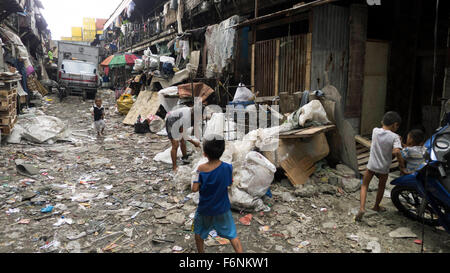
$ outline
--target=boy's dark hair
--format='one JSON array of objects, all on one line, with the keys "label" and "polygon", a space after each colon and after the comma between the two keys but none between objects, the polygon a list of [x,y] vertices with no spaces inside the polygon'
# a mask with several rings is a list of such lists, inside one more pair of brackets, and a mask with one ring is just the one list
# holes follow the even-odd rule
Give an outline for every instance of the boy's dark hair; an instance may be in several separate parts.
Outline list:
[{"label": "boy's dark hair", "polygon": [[383,120],[382,122],[384,126],[390,126],[395,124],[396,123],[401,124],[402,120],[399,114],[396,112],[391,111],[391,112],[386,113],[383,118]]},{"label": "boy's dark hair", "polygon": [[203,148],[204,153],[207,155],[208,159],[213,160],[217,160],[221,158],[225,150],[225,142],[223,138],[222,137],[210,136],[211,137],[207,137],[204,139]]},{"label": "boy's dark hair", "polygon": [[424,142],[425,138],[425,135],[423,131],[418,129],[417,129],[410,131],[409,135],[412,139],[413,140],[415,145],[419,145]]}]

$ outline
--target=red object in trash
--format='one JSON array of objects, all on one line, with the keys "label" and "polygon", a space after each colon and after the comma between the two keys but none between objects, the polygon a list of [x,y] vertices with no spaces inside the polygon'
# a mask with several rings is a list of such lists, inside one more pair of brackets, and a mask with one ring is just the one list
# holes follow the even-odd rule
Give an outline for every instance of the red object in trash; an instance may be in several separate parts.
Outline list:
[{"label": "red object in trash", "polygon": [[420,245],[422,245],[423,241],[421,240],[415,240],[414,243]]},{"label": "red object in trash", "polygon": [[242,223],[244,225],[249,226],[251,225],[251,221],[253,217],[253,215],[251,214],[246,215],[245,217],[243,217],[239,220],[241,224]]}]

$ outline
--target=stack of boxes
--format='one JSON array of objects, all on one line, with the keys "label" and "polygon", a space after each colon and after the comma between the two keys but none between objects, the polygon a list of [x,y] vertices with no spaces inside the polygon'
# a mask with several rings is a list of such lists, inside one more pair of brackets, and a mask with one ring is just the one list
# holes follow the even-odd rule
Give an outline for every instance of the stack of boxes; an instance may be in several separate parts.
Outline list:
[{"label": "stack of boxes", "polygon": [[83,41],[86,41],[91,42],[95,40],[96,33],[97,31],[96,26],[96,22],[95,18],[84,18],[83,21]]},{"label": "stack of boxes", "polygon": [[75,41],[83,41],[83,37],[82,28],[80,27],[72,27],[72,39],[70,40]]},{"label": "stack of boxes", "polygon": [[13,128],[17,120],[17,95],[18,81],[12,81],[10,82],[5,82],[0,85],[0,127],[1,135],[10,135]]}]

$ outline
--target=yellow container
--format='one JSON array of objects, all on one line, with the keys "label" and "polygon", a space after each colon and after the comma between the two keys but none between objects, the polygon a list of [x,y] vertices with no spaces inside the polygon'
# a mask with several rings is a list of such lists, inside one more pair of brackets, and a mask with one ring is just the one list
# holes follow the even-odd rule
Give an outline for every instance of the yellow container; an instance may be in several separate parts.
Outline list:
[{"label": "yellow container", "polygon": [[82,28],[80,27],[72,27],[72,37],[82,37]]},{"label": "yellow container", "polygon": [[103,34],[103,30],[99,30],[98,29],[97,34],[102,35]]},{"label": "yellow container", "polygon": [[83,40],[82,37],[72,37],[72,41],[82,41]]},{"label": "yellow container", "polygon": [[72,41],[72,37],[61,37],[61,40],[66,41]]}]

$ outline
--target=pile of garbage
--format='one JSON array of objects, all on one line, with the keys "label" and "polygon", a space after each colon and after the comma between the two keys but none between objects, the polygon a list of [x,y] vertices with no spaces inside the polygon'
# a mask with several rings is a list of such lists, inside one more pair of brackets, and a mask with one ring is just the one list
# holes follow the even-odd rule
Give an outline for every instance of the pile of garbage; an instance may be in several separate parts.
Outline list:
[{"label": "pile of garbage", "polygon": [[134,71],[141,72],[145,70],[154,72],[157,75],[168,76],[173,76],[175,73],[175,59],[171,57],[167,56],[153,54],[149,47],[146,51],[145,49],[142,59],[135,59],[135,65],[133,69]]}]

